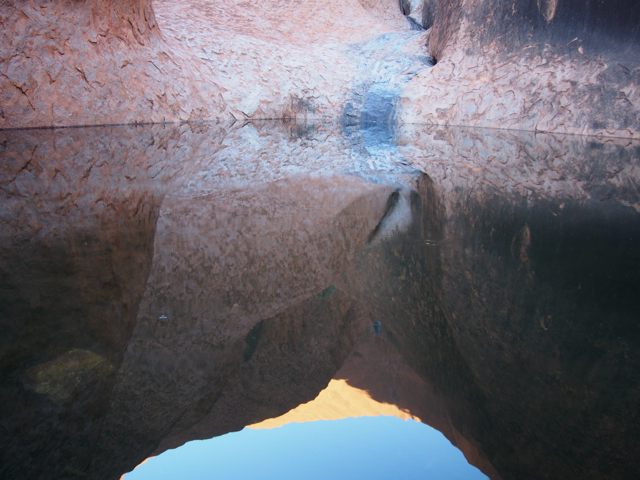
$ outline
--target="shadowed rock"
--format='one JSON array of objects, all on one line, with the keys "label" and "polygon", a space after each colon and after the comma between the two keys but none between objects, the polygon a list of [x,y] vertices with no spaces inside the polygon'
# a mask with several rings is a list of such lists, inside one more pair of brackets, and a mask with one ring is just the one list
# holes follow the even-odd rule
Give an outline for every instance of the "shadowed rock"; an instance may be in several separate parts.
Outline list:
[{"label": "shadowed rock", "polygon": [[639,11],[633,1],[589,2],[566,0],[519,0],[507,3],[496,0],[438,0],[425,2],[435,14],[428,41],[429,53],[438,61],[435,68],[421,72],[403,92],[400,117],[403,122],[476,126],[522,130],[637,137],[640,129],[640,61],[637,54],[640,43]]},{"label": "shadowed rock", "polygon": [[[316,299],[372,233],[386,211],[389,197],[398,187],[385,169],[386,182],[343,159],[350,142],[317,128],[309,137],[289,139],[287,128],[271,130],[249,125],[230,127],[215,125],[5,132],[3,142],[1,267],[2,373],[3,474],[18,478],[72,478],[79,472],[92,478],[116,478],[152,452],[167,434],[186,430],[208,413],[239,366],[261,356],[260,340],[246,353],[245,340],[255,324],[281,314],[285,332],[290,318],[302,324],[291,331],[295,354],[311,341],[319,371],[296,396],[264,409],[282,411],[322,390],[349,352],[362,324],[353,301],[339,292]],[[317,134],[328,137],[323,148],[333,153],[334,162],[320,161],[313,145]],[[227,427],[240,428],[243,416]],[[267,327],[260,337],[270,337]],[[290,383],[302,384],[297,376]]]},{"label": "shadowed rock", "polygon": [[373,399],[394,404],[440,429],[491,478],[634,478],[638,468],[638,327],[639,149],[634,141],[459,129],[405,126],[396,131],[398,142],[373,151],[323,125],[308,125],[303,136],[291,123],[234,125],[212,124],[2,132],[0,267],[2,475],[14,478],[116,478],[149,456],[193,439],[217,435],[278,415],[317,396],[333,376],[369,393]]}]

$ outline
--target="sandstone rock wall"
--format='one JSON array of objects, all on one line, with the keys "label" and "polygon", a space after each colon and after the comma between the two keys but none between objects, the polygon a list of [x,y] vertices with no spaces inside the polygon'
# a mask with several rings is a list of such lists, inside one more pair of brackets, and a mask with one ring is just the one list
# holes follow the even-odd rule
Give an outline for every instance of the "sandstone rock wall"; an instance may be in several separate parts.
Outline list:
[{"label": "sandstone rock wall", "polygon": [[[295,1],[253,4],[188,0],[146,2],[107,1],[75,2],[52,2],[48,0],[21,0],[0,5],[0,128],[186,121],[212,119],[279,118],[342,118],[365,84],[390,82],[379,78],[374,65],[365,60],[371,49],[386,49],[382,35],[410,30],[410,23],[401,17],[401,8],[414,23],[430,29],[427,54],[439,60],[435,69],[422,69],[401,94],[399,121],[406,123],[431,123],[631,137],[640,135],[640,64],[637,8],[628,0],[590,4],[569,0],[516,0],[508,4],[494,0],[425,0],[421,2],[313,0],[301,9]],[[395,52],[398,69],[406,68],[403,53]]]},{"label": "sandstone rock wall", "polygon": [[134,3],[101,1],[85,2],[51,2],[47,0],[24,0],[1,4],[0,9],[0,128],[136,123],[223,119],[304,117],[339,118],[358,70],[358,58],[349,51],[351,45],[361,43],[384,33],[407,29],[400,15],[370,14],[358,1],[306,2],[303,9],[294,1],[262,4],[194,1],[156,2],[153,10],[151,2]]},{"label": "sandstone rock wall", "polygon": [[604,3],[595,2],[589,3],[558,0],[531,2],[523,0],[506,3],[490,0],[457,0],[424,3],[436,7],[428,44],[429,50],[439,63],[434,68],[420,73],[403,92],[400,117],[403,122],[478,126],[509,129],[636,137],[640,131],[640,40],[638,10],[633,3],[623,0]]},{"label": "sandstone rock wall", "polygon": [[193,66],[161,36],[150,2],[50,2],[46,0],[7,2],[1,6],[0,77],[0,127],[80,125],[157,122],[214,116],[224,111],[223,104],[217,99],[203,95],[205,80],[197,66]]}]

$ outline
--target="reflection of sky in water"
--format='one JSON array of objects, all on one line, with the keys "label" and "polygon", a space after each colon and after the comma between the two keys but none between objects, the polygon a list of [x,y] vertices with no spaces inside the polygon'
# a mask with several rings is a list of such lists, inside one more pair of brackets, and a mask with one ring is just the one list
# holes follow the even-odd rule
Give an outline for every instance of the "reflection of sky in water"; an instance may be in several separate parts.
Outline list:
[{"label": "reflection of sky in water", "polygon": [[123,480],[166,479],[197,480],[201,479],[240,480],[294,479],[299,480],[328,479],[377,479],[386,480],[399,479],[462,480],[487,479],[479,470],[468,464],[462,453],[457,449],[439,432],[424,424],[410,420],[379,416],[303,423],[291,423],[279,428],[268,430],[246,429],[204,441],[192,441],[177,449],[168,451],[146,462],[125,476]]}]

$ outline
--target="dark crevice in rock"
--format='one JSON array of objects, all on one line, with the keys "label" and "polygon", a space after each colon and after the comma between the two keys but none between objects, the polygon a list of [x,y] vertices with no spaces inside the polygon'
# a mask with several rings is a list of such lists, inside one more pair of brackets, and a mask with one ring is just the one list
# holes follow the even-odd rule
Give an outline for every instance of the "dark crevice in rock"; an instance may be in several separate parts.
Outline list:
[{"label": "dark crevice in rock", "polygon": [[373,242],[377,237],[384,225],[385,220],[391,215],[397,205],[399,201],[400,196],[398,190],[395,190],[389,197],[387,204],[387,208],[383,216],[380,221],[376,226],[367,239],[367,243]]},{"label": "dark crevice in rock", "polygon": [[254,353],[258,345],[264,326],[264,320],[260,320],[251,330],[245,339],[245,344],[243,356],[243,361],[246,362],[250,360]]}]

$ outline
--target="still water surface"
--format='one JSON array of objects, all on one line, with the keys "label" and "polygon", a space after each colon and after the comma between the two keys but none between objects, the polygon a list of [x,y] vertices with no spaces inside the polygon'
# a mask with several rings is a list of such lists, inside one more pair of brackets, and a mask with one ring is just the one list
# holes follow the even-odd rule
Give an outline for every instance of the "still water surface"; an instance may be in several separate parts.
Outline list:
[{"label": "still water surface", "polygon": [[441,433],[421,423],[385,416],[378,416],[291,424],[272,430],[255,430],[249,429],[202,441],[194,441],[150,459],[125,476],[125,480],[187,479],[192,480],[217,478],[223,480],[251,480],[257,478],[268,480],[294,478],[310,480],[363,478],[384,480],[396,478],[415,480],[427,478],[435,480],[481,480],[487,478],[479,470],[468,464],[463,455]]},{"label": "still water surface", "polygon": [[[437,429],[462,453],[469,464],[490,478],[633,478],[640,467],[640,369],[638,351],[640,332],[640,145],[634,141],[406,125],[383,133],[384,140],[354,127],[274,123],[168,125],[0,132],[0,474],[3,478],[116,479],[145,460],[191,441],[216,437],[279,416],[317,397],[332,379],[342,381],[381,405],[391,406]],[[429,458],[430,443],[416,438],[411,447],[417,458]]]}]

